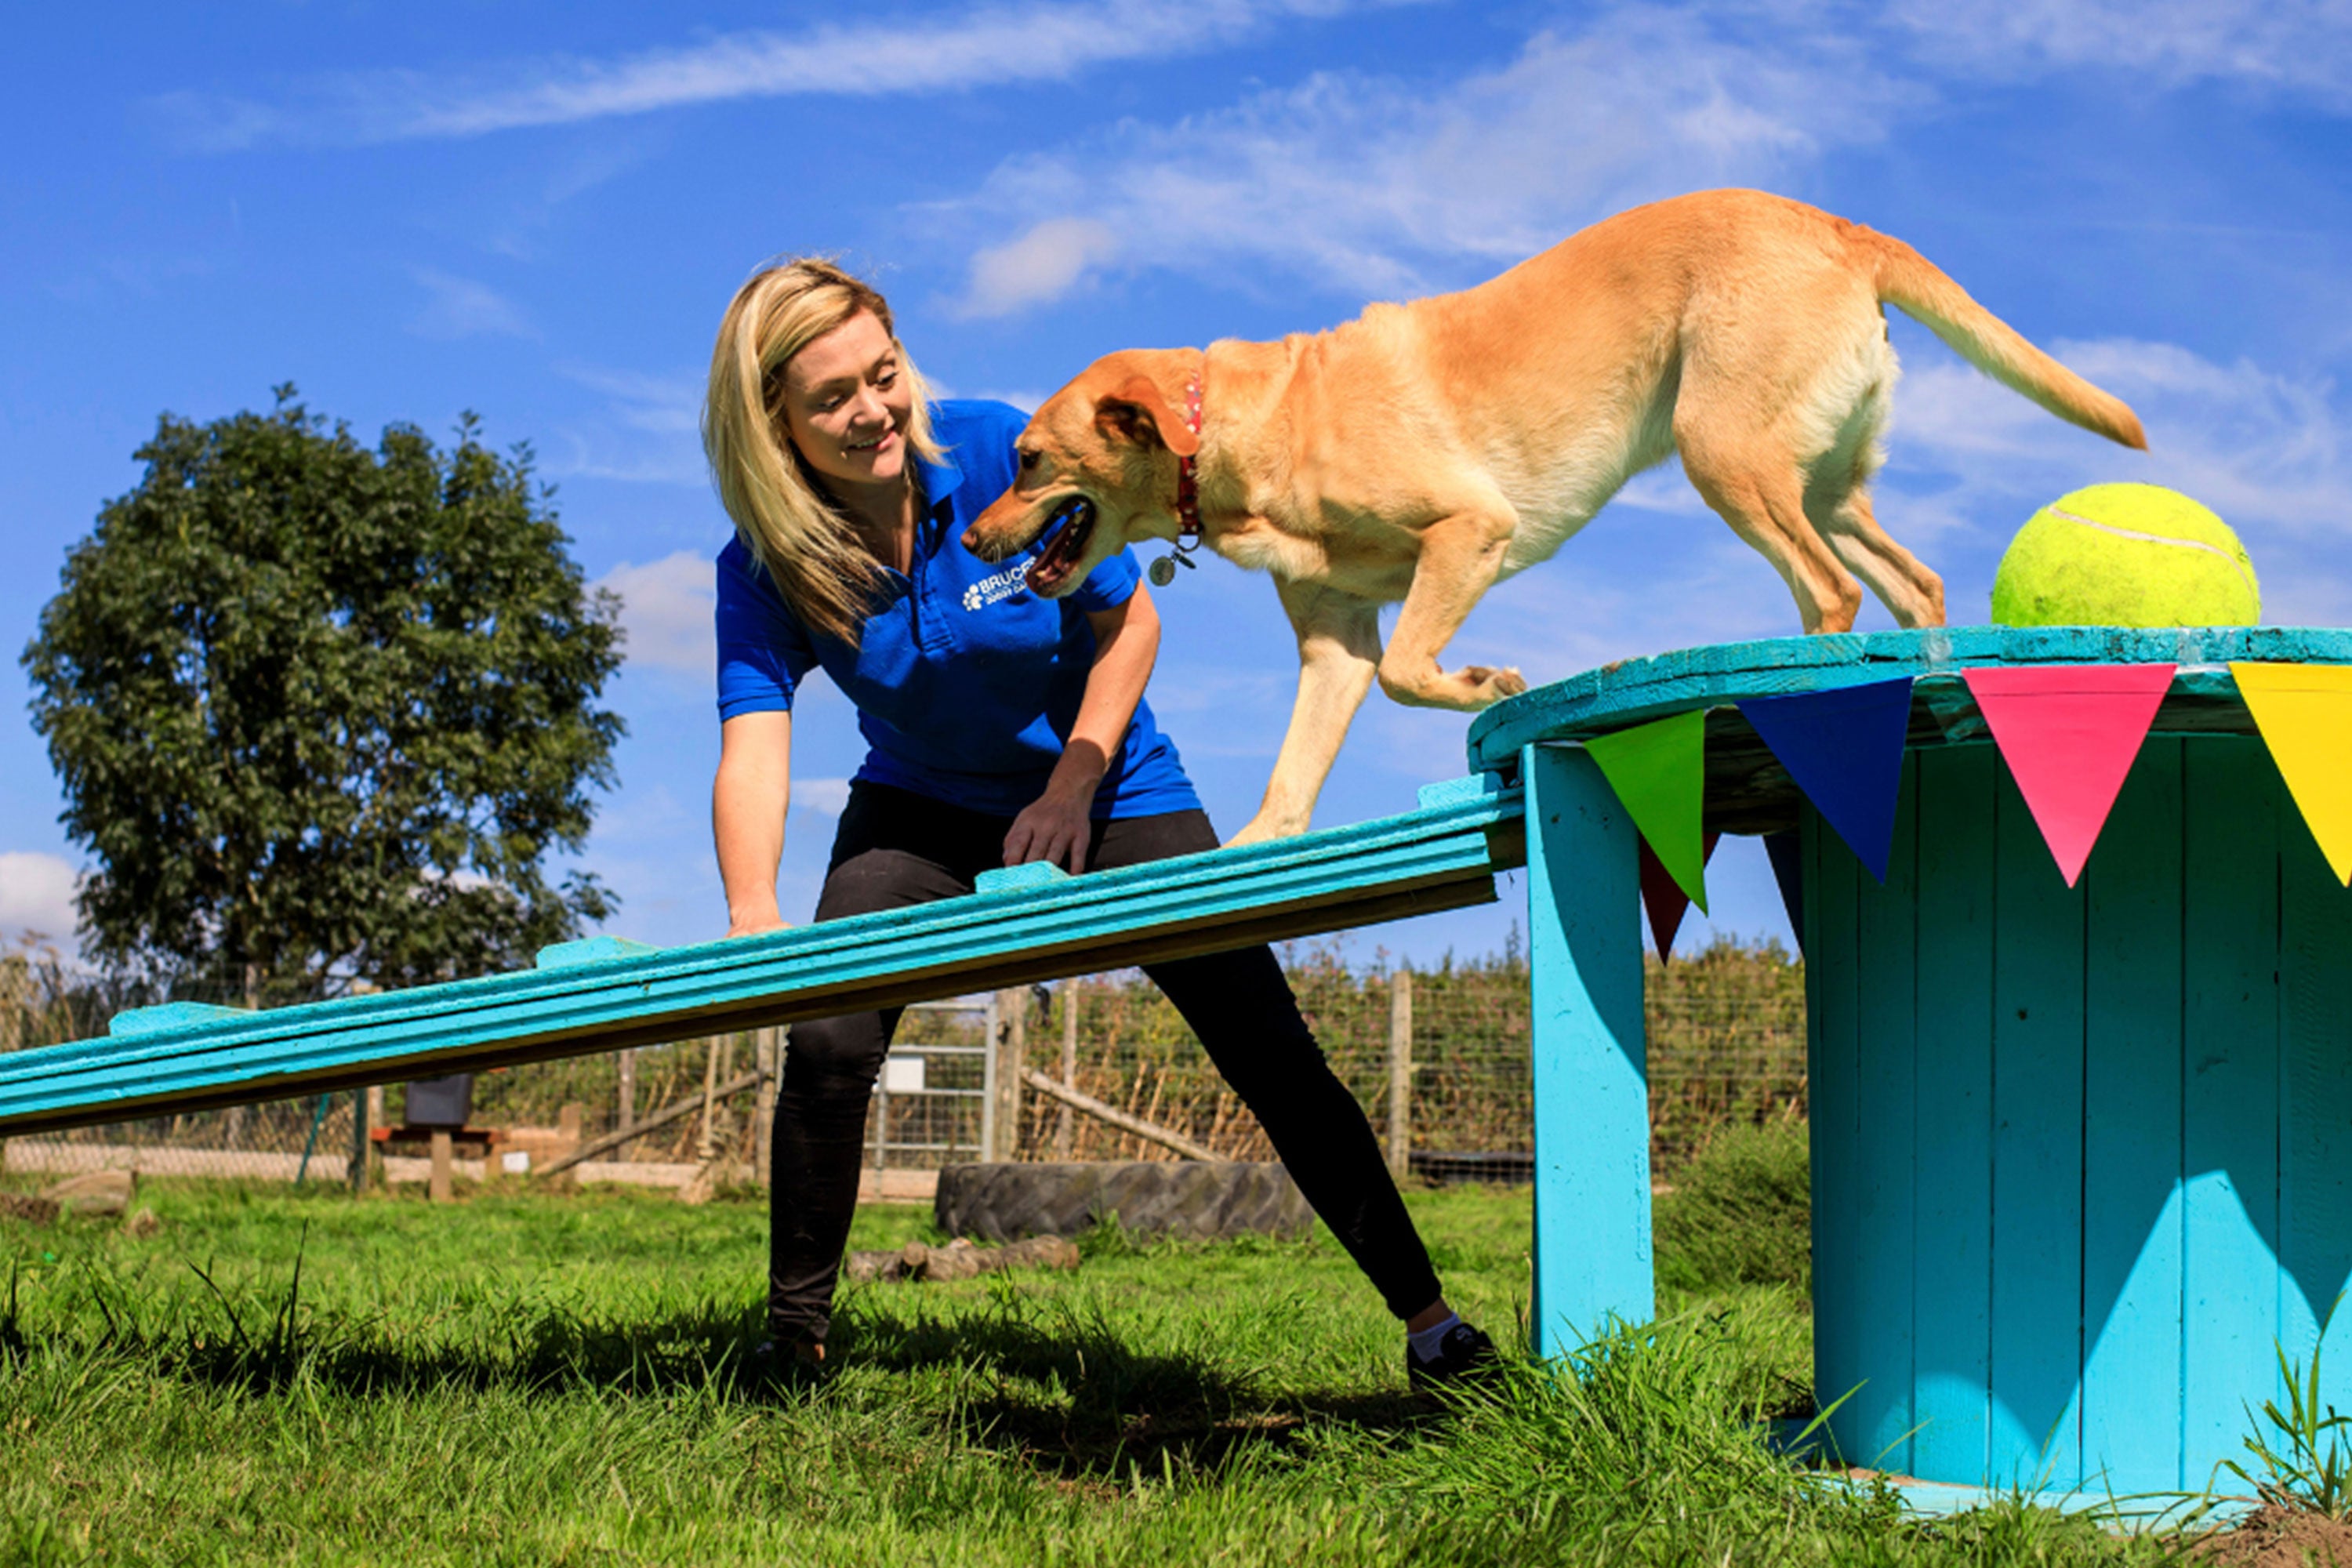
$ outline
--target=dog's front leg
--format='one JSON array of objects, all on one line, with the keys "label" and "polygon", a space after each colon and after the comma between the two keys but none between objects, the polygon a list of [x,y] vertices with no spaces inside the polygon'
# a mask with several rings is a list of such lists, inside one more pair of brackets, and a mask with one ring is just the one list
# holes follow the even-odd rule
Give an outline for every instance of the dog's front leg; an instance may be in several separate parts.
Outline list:
[{"label": "dog's front leg", "polygon": [[1449,674],[1439,668],[1438,656],[1459,629],[1472,607],[1496,579],[1516,525],[1516,516],[1497,500],[1494,511],[1465,510],[1444,518],[1423,531],[1412,580],[1378,672],[1382,689],[1394,700],[1411,705],[1475,710],[1528,689],[1517,669],[1471,666]]},{"label": "dog's front leg", "polygon": [[1377,605],[1318,584],[1277,581],[1277,588],[1297,637],[1302,669],[1292,718],[1258,814],[1227,842],[1240,844],[1298,834],[1307,829],[1315,803],[1355,713],[1368,692],[1381,658]]}]

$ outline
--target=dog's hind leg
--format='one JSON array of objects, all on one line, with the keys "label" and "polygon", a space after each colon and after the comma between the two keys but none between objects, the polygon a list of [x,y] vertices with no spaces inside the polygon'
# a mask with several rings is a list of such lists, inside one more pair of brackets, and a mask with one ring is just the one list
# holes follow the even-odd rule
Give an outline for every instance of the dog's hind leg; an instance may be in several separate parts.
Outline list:
[{"label": "dog's hind leg", "polygon": [[1830,549],[1886,606],[1899,626],[1908,627],[1943,626],[1945,613],[1942,580],[1887,534],[1877,523],[1867,489],[1880,460],[1878,438],[1887,416],[1887,392],[1896,374],[1891,352],[1881,353],[1874,372],[1837,424],[1832,447],[1811,466],[1803,500],[1808,519]]},{"label": "dog's hind leg", "polygon": [[1939,626],[1945,624],[1943,580],[1893,539],[1876,522],[1868,492],[1858,484],[1835,502],[1816,509],[1809,495],[1807,510],[1834,554],[1885,604],[1899,626],[1906,627]]},{"label": "dog's hind leg", "polygon": [[1297,634],[1301,663],[1300,679],[1292,717],[1258,814],[1226,842],[1239,844],[1300,834],[1309,826],[1313,807],[1354,716],[1371,686],[1381,657],[1377,605],[1313,583],[1277,581],[1278,592]]},{"label": "dog's hind leg", "polygon": [[1781,575],[1795,599],[1805,633],[1850,631],[1861,603],[1861,587],[1848,575],[1807,517],[1803,487],[1786,447],[1769,438],[1736,445],[1696,437],[1677,413],[1677,436],[1686,475],[1709,505]]},{"label": "dog's hind leg", "polygon": [[1448,674],[1436,660],[1479,599],[1496,581],[1516,526],[1515,515],[1499,504],[1492,512],[1465,511],[1449,516],[1423,529],[1412,582],[1379,666],[1379,681],[1389,697],[1403,704],[1474,711],[1528,689],[1517,669],[1471,666]]}]

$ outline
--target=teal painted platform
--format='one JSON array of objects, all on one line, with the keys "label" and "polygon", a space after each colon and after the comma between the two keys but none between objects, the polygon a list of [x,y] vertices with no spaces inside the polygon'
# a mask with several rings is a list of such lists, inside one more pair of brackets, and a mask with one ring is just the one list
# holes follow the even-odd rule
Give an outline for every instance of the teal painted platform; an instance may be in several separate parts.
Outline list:
[{"label": "teal painted platform", "polygon": [[593,1052],[950,995],[1328,931],[1495,900],[1494,876],[1523,859],[1518,793],[1487,775],[1428,786],[1413,812],[1286,839],[1068,879],[1015,872],[965,898],[738,940],[660,951],[603,938],[548,950],[529,972],[255,1013],[185,1005],[119,1016],[110,1037],[0,1056],[0,1137]]},{"label": "teal painted platform", "polygon": [[[1576,739],[1743,697],[1918,676],[1892,864],[1882,888],[1813,815],[1734,711],[1710,714],[1707,816],[1717,827],[1802,831],[1813,1159],[1816,1385],[1846,1461],[1955,1486],[2123,1494],[2201,1491],[2279,1390],[2276,1349],[2306,1364],[2333,1303],[2352,1279],[2352,895],[2332,879],[2236,697],[2229,660],[2352,663],[2352,633],[2279,628],[2145,633],[1976,629],[1743,644],[1626,663],[1497,705],[1473,726],[1472,757],[1499,768],[1515,749],[1528,813],[1538,1121],[1537,1335],[1558,1349],[1605,1321],[1649,1314],[1647,1125],[1633,1116],[1643,1069],[1633,835]],[[2147,661],[2182,666],[2079,886],[2064,886],[1958,673],[1982,665]],[[2329,1332],[2324,1399],[2352,1410],[2352,1314]]]}]

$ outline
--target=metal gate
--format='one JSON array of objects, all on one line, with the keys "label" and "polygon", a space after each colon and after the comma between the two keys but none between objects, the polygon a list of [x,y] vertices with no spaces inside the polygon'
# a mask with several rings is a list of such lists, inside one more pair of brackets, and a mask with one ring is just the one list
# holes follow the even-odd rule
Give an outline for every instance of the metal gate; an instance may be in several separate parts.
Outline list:
[{"label": "metal gate", "polygon": [[997,1000],[992,995],[908,1005],[882,1068],[871,1106],[866,1137],[866,1164],[873,1170],[936,1170],[948,1164],[983,1160],[995,1146],[996,1079]]}]

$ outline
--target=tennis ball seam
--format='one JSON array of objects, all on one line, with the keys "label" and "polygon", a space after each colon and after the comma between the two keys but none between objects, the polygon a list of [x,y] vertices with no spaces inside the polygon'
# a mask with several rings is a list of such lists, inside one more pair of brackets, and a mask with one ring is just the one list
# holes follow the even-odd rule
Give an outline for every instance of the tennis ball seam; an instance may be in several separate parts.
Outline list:
[{"label": "tennis ball seam", "polygon": [[2259,595],[2259,588],[2244,564],[2231,552],[2203,541],[2157,534],[2124,528],[2072,513],[2053,505],[2045,509],[2050,515],[2122,539],[2193,549],[2219,557],[2238,574],[2250,594]]}]

